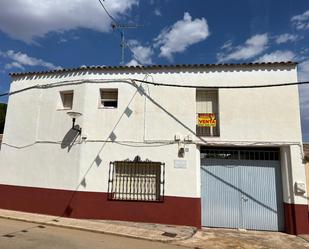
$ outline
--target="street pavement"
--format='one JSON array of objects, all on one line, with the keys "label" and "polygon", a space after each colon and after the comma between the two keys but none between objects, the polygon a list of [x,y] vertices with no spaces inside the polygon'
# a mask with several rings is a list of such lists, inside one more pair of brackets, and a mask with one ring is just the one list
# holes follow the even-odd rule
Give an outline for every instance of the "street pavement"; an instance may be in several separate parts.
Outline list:
[{"label": "street pavement", "polygon": [[0,248],[3,249],[76,249],[94,249],[98,248],[103,249],[168,249],[181,249],[185,247],[159,242],[150,241],[103,234],[58,227],[35,224],[27,222],[6,219],[0,218]]},{"label": "street pavement", "polygon": [[156,241],[165,242],[177,240],[183,240],[192,237],[196,230],[196,228],[185,226],[174,226],[145,223],[127,222],[121,221],[99,220],[76,219],[59,217],[47,215],[16,211],[0,209],[0,218],[5,218],[22,221],[31,222],[44,225],[56,226],[60,227],[78,229],[80,230],[128,237]]},{"label": "street pavement", "polygon": [[300,237],[279,232],[252,231],[248,230],[226,229],[203,228],[203,229],[199,231],[192,237],[186,240],[176,241],[171,243],[196,249],[255,249],[304,249],[309,248],[309,242],[302,237],[309,238],[305,236]]},{"label": "street pavement", "polygon": [[296,236],[278,232],[255,231],[231,229],[224,229],[204,228],[198,231],[191,227],[118,221],[102,220],[89,220],[66,218],[0,209],[0,249],[39,248],[77,248],[100,248],[113,249],[132,248],[136,249],[143,248],[164,248],[170,249],[174,248],[211,249],[281,249],[309,249],[309,235],[302,235]]}]

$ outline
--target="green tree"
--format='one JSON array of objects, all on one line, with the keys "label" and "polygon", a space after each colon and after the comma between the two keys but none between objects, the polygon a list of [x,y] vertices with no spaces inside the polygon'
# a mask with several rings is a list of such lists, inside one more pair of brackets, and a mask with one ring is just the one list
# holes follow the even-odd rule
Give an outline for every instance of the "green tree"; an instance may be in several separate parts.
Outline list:
[{"label": "green tree", "polygon": [[5,120],[7,107],[7,104],[3,103],[0,103],[0,134],[2,134],[4,129]]}]

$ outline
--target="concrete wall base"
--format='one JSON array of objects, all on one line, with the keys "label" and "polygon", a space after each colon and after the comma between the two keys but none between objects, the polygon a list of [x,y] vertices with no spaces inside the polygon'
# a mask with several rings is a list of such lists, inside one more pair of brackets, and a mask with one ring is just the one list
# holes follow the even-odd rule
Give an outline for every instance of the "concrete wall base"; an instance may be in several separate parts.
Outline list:
[{"label": "concrete wall base", "polygon": [[[101,192],[89,192],[62,190],[29,187],[6,185],[0,185],[0,208],[5,209],[28,212],[46,214],[57,216],[87,219],[100,219],[129,221],[181,225],[193,226],[201,229],[201,202],[200,198],[165,196],[164,202],[149,202],[127,201],[111,201],[107,199],[107,193]],[[309,234],[309,220],[308,205],[302,205],[284,203],[285,221],[285,232],[292,234]]]},{"label": "concrete wall base", "polygon": [[26,187],[6,185],[0,185],[0,208],[5,209],[28,212],[46,214],[57,216],[90,219],[98,219],[117,220],[156,223],[193,226],[199,228],[201,227],[201,203],[200,198],[194,198],[165,196],[164,202],[116,201],[107,200],[107,193],[97,192],[88,192],[48,189],[42,188]]},{"label": "concrete wall base", "polygon": [[296,234],[294,235],[303,234],[309,234],[309,220],[308,205],[293,204],[285,203],[284,202],[285,222],[285,231],[290,234]]}]

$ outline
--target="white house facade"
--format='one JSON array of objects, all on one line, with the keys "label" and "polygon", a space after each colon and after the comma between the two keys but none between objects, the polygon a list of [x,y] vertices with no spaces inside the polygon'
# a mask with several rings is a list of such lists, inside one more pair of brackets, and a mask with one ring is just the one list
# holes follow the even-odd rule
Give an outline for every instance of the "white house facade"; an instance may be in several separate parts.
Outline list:
[{"label": "white house facade", "polygon": [[303,159],[298,90],[297,85],[279,86],[274,85],[297,82],[296,64],[291,62],[282,63],[159,66],[135,67],[84,67],[72,69],[11,74],[12,78],[5,128],[0,153],[0,208],[79,218],[124,220],[184,225],[283,231],[294,234],[309,233],[308,212],[305,170]]}]

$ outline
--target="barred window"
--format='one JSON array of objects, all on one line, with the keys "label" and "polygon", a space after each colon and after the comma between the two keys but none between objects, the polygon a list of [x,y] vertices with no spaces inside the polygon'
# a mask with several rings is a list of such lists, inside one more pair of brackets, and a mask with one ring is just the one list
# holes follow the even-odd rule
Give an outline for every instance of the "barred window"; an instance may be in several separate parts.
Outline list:
[{"label": "barred window", "polygon": [[110,163],[109,177],[108,194],[108,200],[119,200],[142,201],[163,201],[164,193],[164,164],[160,162],[140,161],[116,161]]}]

